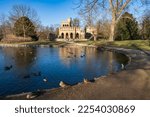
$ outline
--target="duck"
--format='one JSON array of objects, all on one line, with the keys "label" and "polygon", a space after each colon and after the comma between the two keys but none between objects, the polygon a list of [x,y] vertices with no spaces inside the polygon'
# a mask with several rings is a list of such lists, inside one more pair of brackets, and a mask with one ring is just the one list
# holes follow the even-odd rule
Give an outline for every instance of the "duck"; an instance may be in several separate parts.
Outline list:
[{"label": "duck", "polygon": [[60,81],[59,86],[63,88],[70,86],[70,85],[62,81]]},{"label": "duck", "polygon": [[25,75],[23,78],[28,79],[26,78],[30,78],[30,75]]},{"label": "duck", "polygon": [[11,65],[9,66],[5,66],[5,68],[4,68],[6,71],[12,69],[13,66]]},{"label": "duck", "polygon": [[45,82],[48,82],[48,79],[46,77],[42,80]]},{"label": "duck", "polygon": [[26,96],[27,99],[32,99],[36,97],[36,95],[28,94]]},{"label": "duck", "polygon": [[82,58],[83,58],[83,55],[79,56]]},{"label": "duck", "polygon": [[33,76],[41,76],[41,72],[36,72],[38,73],[32,73]]},{"label": "duck", "polygon": [[80,56],[81,58],[85,57],[85,54],[83,54]]},{"label": "duck", "polygon": [[84,78],[83,81],[84,84],[86,84],[90,82],[89,80]]},{"label": "duck", "polygon": [[31,50],[30,54],[34,53],[32,52]]},{"label": "duck", "polygon": [[121,69],[124,70],[125,68],[124,64],[121,64]]},{"label": "duck", "polygon": [[32,92],[26,95],[26,98],[29,99],[33,99],[39,96],[40,95],[39,91],[35,92]]},{"label": "duck", "polygon": [[33,60],[36,60],[37,58],[38,57],[34,57]]}]

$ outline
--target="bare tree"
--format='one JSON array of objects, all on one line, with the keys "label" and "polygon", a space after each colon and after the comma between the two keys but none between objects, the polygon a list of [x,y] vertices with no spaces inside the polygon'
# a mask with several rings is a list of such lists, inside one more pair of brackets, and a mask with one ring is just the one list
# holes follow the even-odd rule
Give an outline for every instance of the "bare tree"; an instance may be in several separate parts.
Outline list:
[{"label": "bare tree", "polygon": [[[84,4],[83,8],[80,9],[79,14],[84,21],[84,24],[87,26],[92,26],[95,24],[93,23],[97,21],[96,20],[98,13],[98,8],[96,4],[92,7],[92,10],[91,7],[90,1],[91,2],[90,0],[85,0],[84,3]],[[81,1],[82,3],[84,2],[82,1]]]},{"label": "bare tree", "polygon": [[48,39],[49,39],[50,34],[55,34],[55,30],[56,30],[54,26],[52,25],[50,26],[40,26],[40,31],[38,31],[38,35],[41,40]]},{"label": "bare tree", "polygon": [[[142,21],[142,30],[141,28],[142,38],[145,39],[149,39],[150,41],[150,10],[148,10],[144,15]],[[149,43],[149,45],[150,45],[150,44]]]},{"label": "bare tree", "polygon": [[0,23],[1,31],[3,35],[4,40],[5,39],[7,35],[7,34],[11,32],[11,26],[9,20],[8,22],[8,18],[5,14],[1,14],[3,15],[0,15]]},{"label": "bare tree", "polygon": [[80,20],[78,18],[74,18],[72,22],[72,25],[76,27],[79,27],[80,25]]},{"label": "bare tree", "polygon": [[109,38],[110,30],[110,22],[107,20],[99,20],[96,24],[97,31],[98,37],[104,39],[108,39]]},{"label": "bare tree", "polygon": [[10,13],[10,20],[11,20],[13,24],[21,17],[27,17],[32,21],[36,28],[38,28],[40,23],[40,21],[36,11],[29,6],[23,5],[14,5],[11,10]]},{"label": "bare tree", "polygon": [[[100,12],[104,13],[103,10],[103,9],[105,10],[109,10],[111,13],[111,28],[110,32],[109,41],[114,41],[115,31],[116,25],[119,20],[121,16],[129,5],[133,6],[136,5],[143,4],[147,4],[149,3],[148,0],[84,0],[80,0],[80,5],[78,6],[82,7],[80,8],[86,11],[84,12],[91,12],[95,7],[96,5],[100,10]],[[85,6],[88,6],[88,9],[85,8]],[[88,1],[88,3],[86,2]],[[83,4],[85,5],[82,5]]]}]

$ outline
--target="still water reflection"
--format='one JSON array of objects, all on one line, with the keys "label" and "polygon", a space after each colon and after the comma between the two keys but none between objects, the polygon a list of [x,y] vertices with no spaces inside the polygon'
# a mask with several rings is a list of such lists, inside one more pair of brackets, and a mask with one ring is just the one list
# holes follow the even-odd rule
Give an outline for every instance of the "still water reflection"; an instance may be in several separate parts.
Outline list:
[{"label": "still water reflection", "polygon": [[[74,84],[83,81],[83,78],[91,79],[98,76],[105,75],[109,73],[119,71],[121,68],[121,64],[126,64],[128,59],[125,55],[104,51],[102,52],[97,50],[94,48],[86,48],[84,47],[78,48],[33,48],[35,47],[29,48],[12,48],[6,47],[8,48],[0,48],[0,96],[14,94],[31,91],[35,91],[39,89],[46,89],[59,87],[59,82],[62,81],[66,82],[70,84]],[[48,82],[43,82],[44,77]],[[12,68],[10,67],[8,66],[12,66]]]}]

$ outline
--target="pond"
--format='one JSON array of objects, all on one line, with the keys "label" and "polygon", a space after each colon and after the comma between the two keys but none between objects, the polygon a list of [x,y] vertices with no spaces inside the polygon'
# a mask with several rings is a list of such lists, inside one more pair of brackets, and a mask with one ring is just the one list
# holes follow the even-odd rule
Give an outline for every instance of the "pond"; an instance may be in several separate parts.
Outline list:
[{"label": "pond", "polygon": [[74,48],[73,47],[69,48],[65,47],[65,48],[33,47],[25,47],[27,48],[22,47],[18,48],[8,47],[1,47],[0,50],[0,96],[3,96],[15,94],[26,92],[35,91],[43,89],[48,89],[55,88],[59,87],[59,81],[63,81],[72,85],[83,81],[84,78],[89,79],[89,80],[100,76],[106,75],[113,72],[117,72],[121,70],[121,64],[127,65],[128,59],[125,55],[111,52],[107,51],[99,51],[95,48],[84,47]]}]

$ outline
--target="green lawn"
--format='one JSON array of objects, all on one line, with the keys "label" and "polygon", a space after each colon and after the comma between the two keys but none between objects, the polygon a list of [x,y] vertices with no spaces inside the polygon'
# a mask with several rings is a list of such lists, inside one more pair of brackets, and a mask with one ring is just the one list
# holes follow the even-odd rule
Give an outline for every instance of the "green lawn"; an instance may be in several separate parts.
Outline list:
[{"label": "green lawn", "polygon": [[102,46],[105,45],[119,47],[123,48],[138,49],[150,50],[150,41],[148,40],[133,40],[119,41],[109,42],[105,40],[101,40],[103,41],[94,41],[80,42],[76,42],[78,43],[82,43],[90,45]]},{"label": "green lawn", "polygon": [[140,48],[138,49],[150,50],[150,41],[148,40],[132,40],[128,41],[117,41],[112,43],[112,46],[122,47],[127,48],[136,49]]},{"label": "green lawn", "polygon": [[[118,47],[124,48],[137,49],[150,50],[150,41],[148,40],[133,40],[119,41],[109,42],[105,40],[100,40],[102,41],[78,41],[74,43],[80,43],[89,45],[104,46],[104,45]],[[33,45],[51,45],[55,47],[56,46],[62,46],[68,44],[67,42],[63,42],[51,41],[35,41],[31,42],[20,42],[10,43],[13,44],[18,44]],[[5,42],[0,42],[0,44],[5,44]]]},{"label": "green lawn", "polygon": [[34,41],[30,42],[12,42],[14,43],[10,42],[12,43],[0,42],[0,44],[14,44],[27,45],[46,45],[59,46],[67,44],[66,42],[62,42],[52,41]]}]

